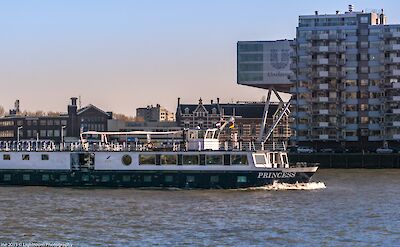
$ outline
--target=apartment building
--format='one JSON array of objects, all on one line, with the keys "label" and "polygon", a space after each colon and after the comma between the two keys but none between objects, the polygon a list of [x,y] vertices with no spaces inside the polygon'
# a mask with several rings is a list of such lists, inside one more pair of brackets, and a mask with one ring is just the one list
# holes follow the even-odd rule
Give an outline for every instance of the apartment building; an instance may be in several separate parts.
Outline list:
[{"label": "apartment building", "polygon": [[156,106],[150,105],[146,107],[136,109],[136,115],[138,118],[142,118],[145,122],[158,122],[171,121],[175,121],[175,113],[167,110],[166,108],[161,106],[158,103]]},{"label": "apartment building", "polygon": [[291,69],[294,73],[289,77],[293,83],[291,90],[293,97],[292,117],[294,117],[292,141],[299,145],[310,145],[318,148],[325,147],[359,147],[365,150],[382,146],[399,146],[400,137],[400,25],[387,25],[387,18],[382,10],[369,12],[361,11],[354,11],[353,5],[349,5],[348,11],[342,14],[338,11],[334,14],[320,14],[316,11],[314,15],[300,15],[295,39],[291,44],[293,51]]}]

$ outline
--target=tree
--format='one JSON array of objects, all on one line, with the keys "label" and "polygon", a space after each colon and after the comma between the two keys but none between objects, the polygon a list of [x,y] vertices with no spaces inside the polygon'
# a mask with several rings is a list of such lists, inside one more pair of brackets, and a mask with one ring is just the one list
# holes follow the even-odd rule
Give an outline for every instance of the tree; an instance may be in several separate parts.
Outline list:
[{"label": "tree", "polygon": [[4,116],[5,114],[5,110],[3,106],[0,106],[0,117]]}]

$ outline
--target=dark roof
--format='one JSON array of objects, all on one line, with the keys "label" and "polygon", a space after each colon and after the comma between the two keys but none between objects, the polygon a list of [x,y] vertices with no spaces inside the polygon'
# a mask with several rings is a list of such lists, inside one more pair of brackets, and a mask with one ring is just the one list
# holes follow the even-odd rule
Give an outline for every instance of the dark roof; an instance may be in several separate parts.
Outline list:
[{"label": "dark roof", "polygon": [[95,106],[91,104],[89,104],[89,105],[78,110],[77,113],[79,115],[90,109],[93,109],[105,115],[109,116],[109,113],[106,112]]},{"label": "dark roof", "polygon": [[[230,104],[205,104],[201,105],[211,114],[213,108],[217,108],[217,114],[220,114],[220,109],[222,110],[224,115],[233,116],[233,115],[237,116],[241,116],[243,118],[262,118],[264,113],[265,103],[234,103]],[[192,114],[195,109],[200,105],[198,104],[178,104],[178,111],[185,115],[185,109],[188,108],[189,110],[189,114]],[[278,104],[272,103],[269,107],[268,116],[271,119],[275,112],[277,110]]]},{"label": "dark roof", "polygon": [[[188,108],[189,110],[189,114],[192,114],[199,106],[199,104],[180,104],[178,107],[178,108],[182,114],[185,114],[185,109]],[[206,110],[208,113],[212,113],[212,109],[215,108],[217,110],[216,114],[219,114],[219,108],[217,104],[202,104],[202,105]]]},{"label": "dark roof", "polygon": [[[223,110],[224,115],[235,116],[240,116],[243,118],[262,118],[263,116],[265,105],[264,103],[251,103],[247,104],[220,104],[220,105]],[[271,118],[277,109],[278,104],[270,104],[268,113],[268,117]]]}]

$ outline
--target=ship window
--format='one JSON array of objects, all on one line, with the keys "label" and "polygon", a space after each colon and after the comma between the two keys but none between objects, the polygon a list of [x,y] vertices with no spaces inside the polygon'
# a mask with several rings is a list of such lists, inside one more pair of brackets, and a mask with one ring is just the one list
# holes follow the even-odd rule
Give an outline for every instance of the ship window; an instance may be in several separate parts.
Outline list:
[{"label": "ship window", "polygon": [[131,178],[129,175],[123,175],[122,180],[124,182],[130,182]]},{"label": "ship window", "polygon": [[50,174],[43,174],[42,177],[42,181],[49,181],[50,176],[48,175]]},{"label": "ship window", "polygon": [[211,176],[210,177],[210,182],[213,183],[218,183],[219,181],[219,176],[215,175]]},{"label": "ship window", "polygon": [[231,155],[231,164],[234,165],[248,165],[248,162],[247,155]]},{"label": "ship window", "polygon": [[5,181],[11,181],[11,174],[4,174],[3,179]]},{"label": "ship window", "polygon": [[109,182],[110,180],[110,176],[108,175],[102,175],[101,178],[101,182]]},{"label": "ship window", "polygon": [[156,157],[155,155],[151,155],[145,154],[147,155],[139,155],[139,164],[142,165],[155,165],[156,163]]},{"label": "ship window", "polygon": [[247,181],[247,177],[245,176],[237,176],[237,182],[240,183],[246,183]]},{"label": "ship window", "polygon": [[266,164],[265,155],[263,154],[255,154],[254,157],[255,163],[258,164]]},{"label": "ship window", "polygon": [[152,182],[152,176],[150,175],[146,175],[143,177],[143,181],[146,182]]},{"label": "ship window", "polygon": [[23,154],[22,156],[22,160],[29,160],[30,159],[29,154]]},{"label": "ship window", "polygon": [[288,164],[288,159],[286,154],[282,154],[283,164]]},{"label": "ship window", "polygon": [[166,175],[164,179],[166,183],[167,182],[173,182],[173,176],[171,175]]},{"label": "ship window", "polygon": [[221,155],[206,155],[206,164],[209,165],[221,165],[223,164],[222,159],[223,161],[223,156]]},{"label": "ship window", "polygon": [[47,154],[42,154],[41,157],[42,160],[49,160],[49,155]]},{"label": "ship window", "polygon": [[177,163],[177,156],[175,155],[162,155],[160,156],[161,164],[164,165],[176,165]]},{"label": "ship window", "polygon": [[199,162],[199,156],[197,155],[183,155],[182,157],[182,161],[183,165],[197,165]]},{"label": "ship window", "polygon": [[195,177],[193,176],[186,176],[186,182],[189,183],[194,182],[195,181]]},{"label": "ship window", "polygon": [[3,160],[11,160],[11,158],[9,154],[4,154],[3,156]]},{"label": "ship window", "polygon": [[89,180],[89,175],[82,175],[81,180],[85,182],[88,182]]},{"label": "ship window", "polygon": [[63,174],[65,175],[61,175],[60,174],[59,179],[61,182],[67,181],[67,175]]},{"label": "ship window", "polygon": [[23,174],[23,181],[29,181],[30,179],[30,174]]}]

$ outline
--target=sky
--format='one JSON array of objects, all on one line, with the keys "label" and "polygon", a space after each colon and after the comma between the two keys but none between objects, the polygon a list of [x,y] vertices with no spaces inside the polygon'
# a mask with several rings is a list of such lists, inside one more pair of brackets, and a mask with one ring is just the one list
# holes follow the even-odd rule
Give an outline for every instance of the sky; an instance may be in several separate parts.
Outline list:
[{"label": "sky", "polygon": [[290,39],[294,38],[299,15],[313,14],[316,9],[321,13],[333,13],[337,10],[346,11],[348,4],[354,4],[356,11],[363,10],[384,9],[390,23],[400,23],[400,2],[393,0],[372,1],[368,0],[348,1],[282,0],[278,1],[256,0],[201,0],[196,1],[178,0],[107,0],[34,0],[0,0],[0,104],[6,109],[12,108],[15,100],[19,98],[22,110],[65,111],[70,97],[81,97],[82,106],[93,104],[104,110],[133,115],[137,107],[160,104],[175,112],[178,96],[182,103],[197,103],[200,96],[205,103],[218,97],[224,102],[249,101],[258,101],[266,94],[264,90],[238,85],[236,81],[236,41]]}]

